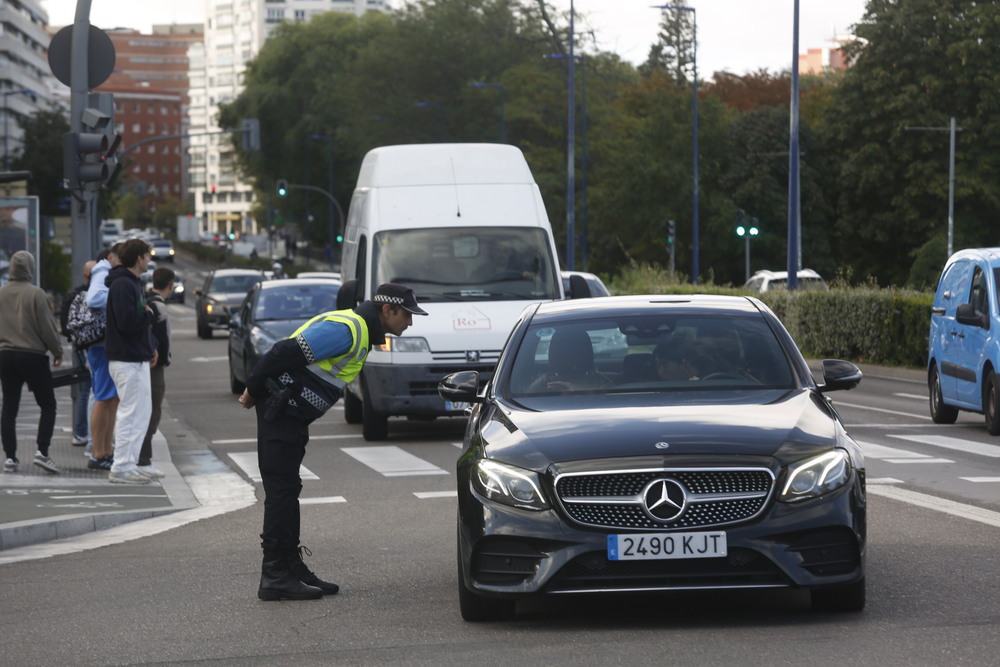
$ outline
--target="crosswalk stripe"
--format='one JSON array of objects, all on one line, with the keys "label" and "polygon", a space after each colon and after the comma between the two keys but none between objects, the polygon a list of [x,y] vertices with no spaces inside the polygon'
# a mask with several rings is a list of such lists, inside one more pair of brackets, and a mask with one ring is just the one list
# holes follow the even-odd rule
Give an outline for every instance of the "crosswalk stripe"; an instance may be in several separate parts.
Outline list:
[{"label": "crosswalk stripe", "polygon": [[446,471],[395,446],[377,446],[375,447],[357,447],[341,448],[344,452],[383,475],[388,477],[401,476],[434,475],[448,475]]},{"label": "crosswalk stripe", "polygon": [[984,444],[947,436],[927,435],[903,435],[889,434],[890,437],[967,453],[996,458],[1000,458],[1000,446]]},{"label": "crosswalk stripe", "polygon": [[961,477],[960,479],[971,482],[978,483],[991,483],[1000,482],[1000,477]]},{"label": "crosswalk stripe", "polygon": [[927,455],[868,442],[858,441],[858,443],[862,448],[866,458],[879,459],[892,463],[951,463],[952,461],[946,459],[936,458]]},{"label": "crosswalk stripe", "polygon": [[[258,465],[257,456],[257,452],[232,452],[227,454],[247,475],[253,482],[261,482],[262,480]],[[299,473],[302,480],[317,480],[321,479],[304,466],[300,466]]]},{"label": "crosswalk stripe", "polygon": [[299,501],[300,505],[326,504],[341,503],[347,503],[346,499],[342,496],[333,496],[331,497],[300,498]]},{"label": "crosswalk stripe", "polygon": [[449,498],[457,497],[457,491],[452,490],[452,491],[421,492],[414,492],[414,495],[419,499]]}]

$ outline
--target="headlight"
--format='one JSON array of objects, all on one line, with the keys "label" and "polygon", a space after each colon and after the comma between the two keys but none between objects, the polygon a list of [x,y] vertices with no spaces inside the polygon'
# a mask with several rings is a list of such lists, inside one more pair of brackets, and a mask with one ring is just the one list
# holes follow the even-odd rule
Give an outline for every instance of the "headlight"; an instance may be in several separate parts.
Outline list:
[{"label": "headlight", "polygon": [[403,337],[387,336],[385,344],[380,346],[381,350],[387,352],[429,352],[429,346],[425,338],[419,337]]},{"label": "headlight", "polygon": [[474,473],[474,484],[481,493],[491,500],[518,508],[537,510],[549,509],[549,505],[542,494],[537,476],[532,472],[488,460],[480,460]]},{"label": "headlight", "polygon": [[789,466],[787,480],[781,493],[780,500],[787,502],[794,502],[817,497],[833,490],[845,484],[849,477],[849,459],[845,450],[837,449]]},{"label": "headlight", "polygon": [[264,356],[271,348],[275,344],[276,340],[270,336],[263,333],[260,329],[255,328],[251,331],[250,340],[252,346],[257,353],[259,357]]}]

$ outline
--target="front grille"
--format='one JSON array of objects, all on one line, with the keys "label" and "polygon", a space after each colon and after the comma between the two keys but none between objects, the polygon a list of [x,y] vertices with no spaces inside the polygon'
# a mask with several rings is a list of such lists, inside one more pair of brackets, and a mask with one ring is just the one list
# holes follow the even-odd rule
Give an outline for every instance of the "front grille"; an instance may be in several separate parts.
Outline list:
[{"label": "front grille", "polygon": [[781,541],[788,543],[787,550],[799,553],[802,558],[801,566],[817,576],[830,576],[849,573],[860,567],[860,551],[857,539],[849,528],[840,527],[802,533],[786,536]]},{"label": "front grille", "polygon": [[[641,530],[664,528],[676,529],[727,525],[751,519],[763,511],[773,490],[774,476],[768,468],[665,469],[571,473],[558,476],[555,482],[556,495],[569,518],[576,523],[590,527]],[[669,521],[655,520],[645,509],[643,492],[647,485],[658,480],[671,480],[683,487],[686,503],[684,511]]]},{"label": "front grille", "polygon": [[514,585],[524,582],[534,575],[542,558],[548,557],[532,544],[524,541],[505,539],[485,539],[478,544],[472,560],[472,575],[475,580],[485,585]]},{"label": "front grille", "polygon": [[727,557],[721,558],[621,561],[609,561],[604,552],[592,552],[579,556],[566,565],[550,583],[548,593],[567,593],[581,591],[702,588],[786,586],[790,583],[777,566],[766,557],[750,549],[732,548]]}]

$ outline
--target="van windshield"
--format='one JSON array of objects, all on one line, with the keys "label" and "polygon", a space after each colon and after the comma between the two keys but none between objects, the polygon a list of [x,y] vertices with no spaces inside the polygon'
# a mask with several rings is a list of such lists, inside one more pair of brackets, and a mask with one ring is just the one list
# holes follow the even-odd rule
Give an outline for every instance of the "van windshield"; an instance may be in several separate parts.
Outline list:
[{"label": "van windshield", "polygon": [[422,301],[543,300],[559,299],[557,264],[552,255],[544,229],[518,227],[448,227],[383,231],[374,236],[374,285],[390,282],[401,283],[413,288]]}]

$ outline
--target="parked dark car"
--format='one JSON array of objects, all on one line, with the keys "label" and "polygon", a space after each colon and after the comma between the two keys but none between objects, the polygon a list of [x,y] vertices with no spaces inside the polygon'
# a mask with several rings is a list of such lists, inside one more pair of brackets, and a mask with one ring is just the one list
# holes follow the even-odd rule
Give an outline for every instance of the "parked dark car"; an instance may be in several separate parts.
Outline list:
[{"label": "parked dark car", "polygon": [[789,587],[809,589],[814,609],[854,611],[865,605],[866,497],[863,453],[844,427],[826,392],[856,387],[862,374],[853,363],[829,360],[823,362],[824,385],[819,385],[784,327],[766,305],[751,297],[689,295],[612,297],[541,303],[525,309],[513,329],[491,380],[480,391],[477,371],[464,371],[447,376],[438,387],[445,401],[472,403],[458,474],[458,584],[461,613],[469,621],[512,617],[518,599],[534,595]]},{"label": "parked dark car", "polygon": [[266,279],[263,272],[259,269],[247,268],[222,268],[211,271],[206,278],[202,288],[194,291],[196,298],[196,327],[199,338],[207,339],[212,337],[213,330],[219,329],[228,330],[231,310],[240,306],[250,287]]},{"label": "parked dark car", "polygon": [[339,281],[319,278],[311,279],[294,278],[270,280],[258,283],[251,287],[240,307],[231,316],[228,357],[231,390],[235,394],[241,393],[257,361],[278,341],[288,337],[299,327],[314,316],[336,309],[336,299],[340,285]]}]

